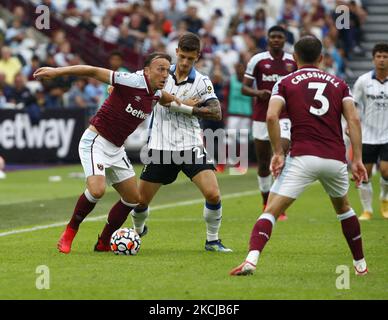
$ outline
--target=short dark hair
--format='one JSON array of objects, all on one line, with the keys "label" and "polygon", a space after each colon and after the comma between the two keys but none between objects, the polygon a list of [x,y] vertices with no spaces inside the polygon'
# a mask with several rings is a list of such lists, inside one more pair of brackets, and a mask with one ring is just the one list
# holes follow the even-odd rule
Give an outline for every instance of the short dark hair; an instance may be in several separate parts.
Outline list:
[{"label": "short dark hair", "polygon": [[322,44],[320,40],[314,36],[308,35],[303,37],[295,44],[294,49],[296,54],[301,61],[307,63],[314,63],[318,59],[321,54],[322,50]]},{"label": "short dark hair", "polygon": [[384,52],[388,53],[388,43],[377,43],[374,47],[372,52],[373,56],[374,57],[377,52]]},{"label": "short dark hair", "polygon": [[149,54],[145,59],[144,63],[144,67],[145,67],[149,66],[152,62],[153,60],[161,58],[168,60],[171,64],[171,56],[165,53],[161,52],[156,52]]},{"label": "short dark hair", "polygon": [[277,25],[270,27],[267,34],[269,37],[271,33],[274,32],[280,32],[284,34],[285,37],[287,34],[286,29],[281,26]]},{"label": "short dark hair", "polygon": [[179,38],[178,47],[180,49],[183,51],[195,51],[200,52],[201,48],[200,38],[196,34],[189,32],[188,32],[184,34]]},{"label": "short dark hair", "polygon": [[123,59],[123,55],[120,51],[116,50],[112,51],[109,55],[109,58],[115,56],[117,56],[121,58],[122,59]]}]

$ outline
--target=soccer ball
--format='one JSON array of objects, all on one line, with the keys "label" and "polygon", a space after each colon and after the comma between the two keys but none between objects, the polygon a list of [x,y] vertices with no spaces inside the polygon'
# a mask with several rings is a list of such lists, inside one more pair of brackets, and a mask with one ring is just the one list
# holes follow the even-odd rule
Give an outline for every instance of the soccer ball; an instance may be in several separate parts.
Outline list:
[{"label": "soccer ball", "polygon": [[133,229],[126,228],[122,228],[115,231],[112,235],[110,243],[111,249],[115,254],[120,255],[136,255],[139,251],[141,243],[141,239],[137,232]]}]

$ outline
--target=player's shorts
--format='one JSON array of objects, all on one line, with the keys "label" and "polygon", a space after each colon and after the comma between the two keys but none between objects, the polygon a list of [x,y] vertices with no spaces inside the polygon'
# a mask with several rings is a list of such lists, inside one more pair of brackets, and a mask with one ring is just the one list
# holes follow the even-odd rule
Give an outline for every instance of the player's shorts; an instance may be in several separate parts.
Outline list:
[{"label": "player's shorts", "polygon": [[200,172],[206,170],[215,170],[214,162],[203,147],[195,147],[192,149],[181,151],[167,151],[150,149],[148,155],[153,162],[144,166],[140,178],[145,181],[164,184],[164,185],[169,184],[175,181],[180,171],[182,171],[188,178],[192,179]]},{"label": "player's shorts", "polygon": [[[269,141],[269,138],[267,126],[266,122],[254,121],[253,120],[252,127],[252,135],[254,139],[265,141]],[[283,118],[279,120],[280,130],[280,134],[281,138],[283,138],[289,140],[291,139],[291,123],[290,119],[286,118]]]},{"label": "player's shorts", "polygon": [[[251,120],[249,117],[233,116],[229,116],[227,119],[228,138],[232,139],[236,139],[236,136],[238,136],[238,131],[244,129],[249,129],[251,125]],[[249,137],[247,134],[246,136],[242,135],[240,137],[239,135],[240,142],[244,143],[248,143],[248,139]]]},{"label": "player's shorts", "polygon": [[348,192],[349,184],[347,165],[339,160],[328,159],[307,155],[305,156],[287,157],[284,168],[272,186],[270,191],[277,194],[295,199],[304,191],[306,187],[310,185],[318,179],[330,197],[337,198],[345,196]]},{"label": "player's shorts", "polygon": [[128,158],[125,152],[124,146],[118,147],[107,140],[100,135],[88,129],[86,129],[79,143],[79,154],[86,178],[95,175],[102,175],[106,177],[106,183],[110,185],[118,183],[135,176],[135,173],[133,167]]},{"label": "player's shorts", "polygon": [[388,143],[384,144],[380,144],[376,145],[368,144],[363,144],[362,147],[362,151],[363,163],[368,164],[372,164],[377,163],[378,160],[383,161],[388,161]]}]

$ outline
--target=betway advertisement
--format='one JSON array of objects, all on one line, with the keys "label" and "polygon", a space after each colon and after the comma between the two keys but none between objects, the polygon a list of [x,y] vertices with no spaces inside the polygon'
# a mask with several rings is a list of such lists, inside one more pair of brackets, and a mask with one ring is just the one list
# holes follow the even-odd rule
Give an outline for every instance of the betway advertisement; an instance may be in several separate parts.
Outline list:
[{"label": "betway advertisement", "polygon": [[11,163],[56,162],[60,161],[69,162],[75,162],[79,161],[78,150],[78,143],[85,129],[87,119],[85,110],[79,109],[59,109],[55,110],[49,110],[42,112],[39,120],[32,121],[29,115],[23,111],[11,110],[0,110],[0,155],[4,157],[7,163]]}]

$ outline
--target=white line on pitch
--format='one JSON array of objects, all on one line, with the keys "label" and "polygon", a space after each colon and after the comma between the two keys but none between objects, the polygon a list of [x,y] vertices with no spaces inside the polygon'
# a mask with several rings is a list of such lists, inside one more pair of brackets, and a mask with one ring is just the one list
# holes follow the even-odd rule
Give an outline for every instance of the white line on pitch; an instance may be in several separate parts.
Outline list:
[{"label": "white line on pitch", "polygon": [[[42,225],[24,229],[12,230],[0,233],[0,237],[2,237],[15,234],[31,232],[39,230],[52,228],[57,227],[64,226],[68,224],[68,222],[60,222],[46,225]],[[203,203],[205,199],[201,198],[191,200],[165,204],[156,206],[150,208],[151,211],[154,211],[166,209],[174,207],[187,206],[195,204]],[[251,195],[258,194],[258,191],[250,191],[235,193],[227,194],[222,196],[222,199],[228,199]],[[84,222],[91,221],[97,221],[105,219],[108,216],[107,215],[102,215],[94,217],[86,218]]]}]

